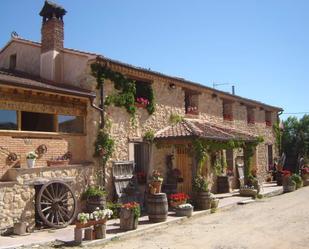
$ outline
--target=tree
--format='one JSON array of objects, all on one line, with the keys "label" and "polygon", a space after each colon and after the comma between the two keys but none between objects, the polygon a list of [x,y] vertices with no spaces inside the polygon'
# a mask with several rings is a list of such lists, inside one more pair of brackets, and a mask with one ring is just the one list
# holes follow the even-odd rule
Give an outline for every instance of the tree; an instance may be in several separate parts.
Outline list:
[{"label": "tree", "polygon": [[285,153],[287,157],[287,162],[288,166],[294,166],[293,169],[297,165],[297,161],[300,157],[304,157],[306,160],[309,156],[309,115],[305,115],[299,120],[295,117],[288,117],[286,121],[284,121],[284,130],[282,136],[282,148]]}]

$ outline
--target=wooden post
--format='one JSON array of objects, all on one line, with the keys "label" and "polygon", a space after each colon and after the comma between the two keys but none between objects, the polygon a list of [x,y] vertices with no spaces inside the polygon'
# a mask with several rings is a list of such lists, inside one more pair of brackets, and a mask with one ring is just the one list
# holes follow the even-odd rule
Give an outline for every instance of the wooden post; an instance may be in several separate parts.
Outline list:
[{"label": "wooden post", "polygon": [[80,228],[75,228],[74,231],[74,239],[76,243],[80,244],[82,241],[82,229]]},{"label": "wooden post", "polygon": [[85,228],[84,232],[85,230],[85,240],[93,240],[94,239],[93,236],[93,228],[91,227],[87,227],[89,228]]}]

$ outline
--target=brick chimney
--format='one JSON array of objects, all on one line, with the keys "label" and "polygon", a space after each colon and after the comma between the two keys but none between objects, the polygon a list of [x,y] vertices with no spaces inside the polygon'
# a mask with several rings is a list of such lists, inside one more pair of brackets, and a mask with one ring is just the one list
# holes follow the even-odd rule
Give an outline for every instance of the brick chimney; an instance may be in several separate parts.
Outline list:
[{"label": "brick chimney", "polygon": [[41,35],[41,64],[40,73],[41,77],[49,80],[56,81],[61,81],[62,77],[62,59],[61,50],[63,49],[64,37],[64,28],[63,17],[66,13],[66,10],[62,7],[54,3],[46,0],[40,14],[43,18],[42,22]]}]

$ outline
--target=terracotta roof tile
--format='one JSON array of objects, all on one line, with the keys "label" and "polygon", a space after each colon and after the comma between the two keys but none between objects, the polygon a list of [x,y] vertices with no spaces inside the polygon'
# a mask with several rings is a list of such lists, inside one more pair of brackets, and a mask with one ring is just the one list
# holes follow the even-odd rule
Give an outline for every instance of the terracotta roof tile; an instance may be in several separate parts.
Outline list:
[{"label": "terracotta roof tile", "polygon": [[198,137],[213,140],[218,140],[227,141],[232,139],[244,141],[252,141],[257,139],[257,136],[252,135],[252,134],[235,129],[222,126],[203,121],[191,120],[186,119],[174,125],[169,126],[159,131],[155,134],[155,138],[158,139],[177,138],[181,138]]},{"label": "terracotta roof tile", "polygon": [[60,83],[56,83],[41,79],[38,77],[19,72],[12,72],[4,69],[0,69],[0,85],[5,85],[19,87],[26,88],[30,90],[39,90],[52,92],[65,94],[75,96],[84,97],[88,97],[95,98],[95,93],[84,89]]}]

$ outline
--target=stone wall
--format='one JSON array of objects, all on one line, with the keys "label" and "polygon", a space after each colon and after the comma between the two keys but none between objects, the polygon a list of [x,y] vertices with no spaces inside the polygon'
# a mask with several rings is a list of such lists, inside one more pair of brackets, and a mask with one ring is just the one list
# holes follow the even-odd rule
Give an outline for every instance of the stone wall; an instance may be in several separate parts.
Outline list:
[{"label": "stone wall", "polygon": [[10,175],[15,177],[15,181],[10,183],[4,182],[0,182],[0,232],[12,227],[14,222],[23,221],[28,223],[30,229],[33,229],[35,224],[35,195],[34,182],[43,178],[46,180],[61,179],[68,181],[71,186],[78,201],[78,210],[82,210],[83,204],[80,200],[81,195],[85,190],[87,186],[93,184],[95,180],[95,166],[90,166],[80,165],[78,166],[72,166],[60,168],[45,168],[23,169],[11,169]]},{"label": "stone wall", "polygon": [[[245,132],[249,132],[255,135],[261,136],[265,139],[264,143],[258,146],[257,151],[257,166],[258,174],[262,177],[266,175],[267,165],[266,144],[274,144],[275,140],[272,127],[267,127],[265,123],[265,111],[258,108],[255,110],[256,116],[256,124],[247,124],[247,107],[239,102],[233,102],[233,121],[227,121],[223,120],[223,99],[206,92],[202,92],[199,96],[199,115],[186,115],[184,107],[184,89],[180,86],[176,85],[176,89],[169,89],[169,83],[161,78],[137,73],[137,77],[145,77],[145,79],[152,81],[155,97],[155,106],[156,110],[151,116],[144,108],[138,108],[134,125],[132,125],[131,118],[124,108],[112,106],[106,108],[107,116],[111,123],[111,135],[114,139],[116,143],[115,153],[110,161],[129,160],[129,139],[138,137],[142,138],[146,131],[151,130],[156,132],[170,124],[169,119],[171,114],[177,114],[191,118],[198,118],[216,124],[238,129]],[[153,149],[151,168],[156,168],[161,169],[164,173],[165,156],[169,153],[163,149]],[[113,85],[110,81],[105,81],[105,96],[114,92]],[[98,112],[89,112],[88,120],[99,120]],[[111,187],[111,164],[108,165],[108,186]],[[135,75],[132,71],[126,69],[114,68],[129,75]],[[94,141],[94,136],[88,136],[89,142],[92,145]],[[87,82],[90,86],[92,81],[95,86],[95,80],[90,78]],[[277,119],[277,114],[273,112],[273,124]],[[211,179],[214,179],[213,173],[210,168],[209,174]]]}]

